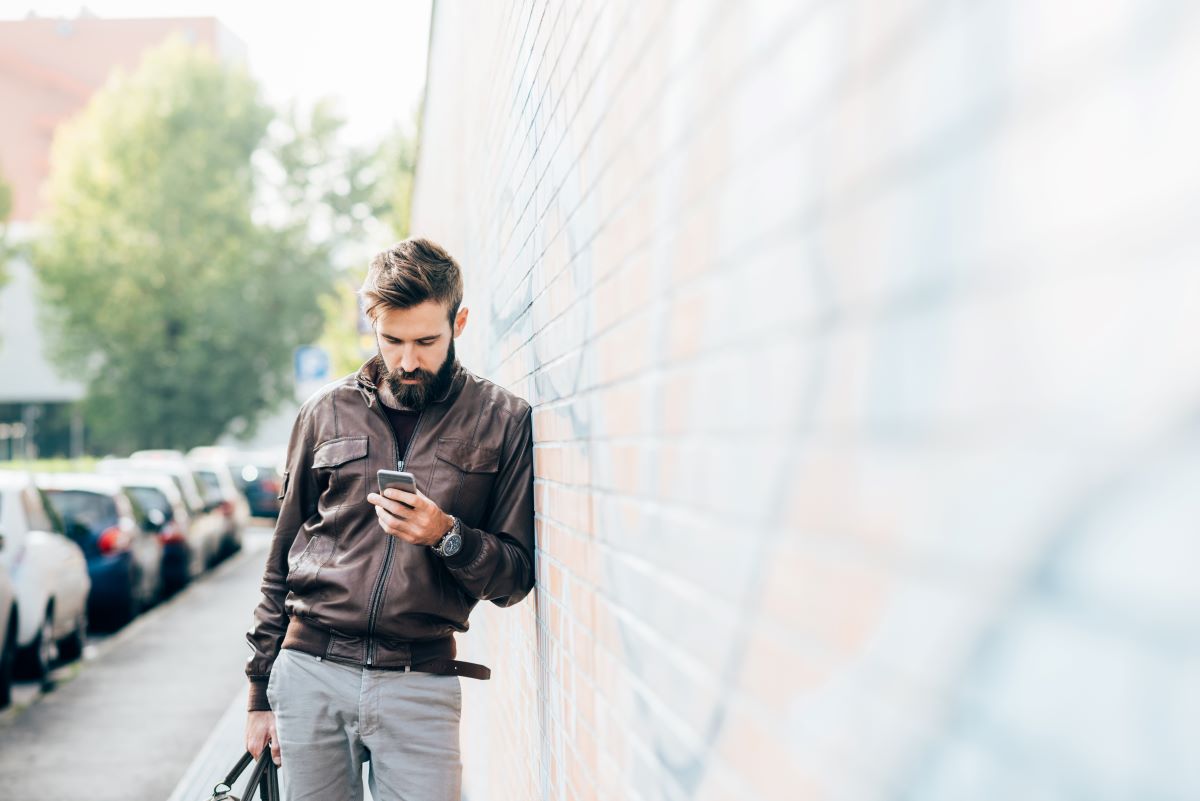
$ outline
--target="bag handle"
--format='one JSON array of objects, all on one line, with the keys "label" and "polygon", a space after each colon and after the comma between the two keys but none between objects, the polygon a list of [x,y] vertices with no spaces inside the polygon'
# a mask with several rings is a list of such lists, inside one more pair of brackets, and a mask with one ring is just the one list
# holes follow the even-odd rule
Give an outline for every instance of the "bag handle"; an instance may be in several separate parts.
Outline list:
[{"label": "bag handle", "polygon": [[213,797],[215,798],[230,792],[233,784],[253,759],[252,755],[247,750],[223,780],[213,787]]},{"label": "bag handle", "polygon": [[[279,797],[277,774],[276,767],[271,756],[268,745],[263,750],[252,771],[245,788],[244,797],[250,799],[255,788],[258,787],[262,801],[278,801]],[[213,797],[217,798],[232,791],[233,784],[254,758],[248,751],[243,754],[224,780],[214,787]]]},{"label": "bag handle", "polygon": [[254,790],[257,786],[262,801],[278,801],[278,790],[276,786],[276,768],[268,746],[264,748],[248,780],[243,797],[248,801],[252,798]]},{"label": "bag handle", "polygon": [[259,785],[260,797],[260,801],[280,801],[280,794],[278,784],[278,769],[272,760],[268,766],[264,781]]}]

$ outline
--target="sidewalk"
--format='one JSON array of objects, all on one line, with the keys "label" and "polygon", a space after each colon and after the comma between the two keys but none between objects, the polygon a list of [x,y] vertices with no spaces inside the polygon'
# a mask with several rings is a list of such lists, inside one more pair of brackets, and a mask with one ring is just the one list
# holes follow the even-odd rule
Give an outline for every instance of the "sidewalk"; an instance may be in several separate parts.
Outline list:
[{"label": "sidewalk", "polygon": [[[46,801],[164,801],[172,792],[218,724],[224,723],[233,697],[245,695],[244,662],[249,652],[243,637],[258,597],[258,584],[266,542],[261,533],[247,535],[245,550],[162,606],[152,610],[103,643],[71,679],[0,725],[0,784],[5,798],[35,798]],[[241,738],[221,761],[236,759]]]}]

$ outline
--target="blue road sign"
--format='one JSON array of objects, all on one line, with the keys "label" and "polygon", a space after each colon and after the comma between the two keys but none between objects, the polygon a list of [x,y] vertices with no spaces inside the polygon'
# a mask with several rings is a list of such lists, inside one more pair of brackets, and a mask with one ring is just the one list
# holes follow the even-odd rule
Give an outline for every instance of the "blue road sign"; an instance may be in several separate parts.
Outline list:
[{"label": "blue road sign", "polygon": [[329,354],[324,348],[309,345],[297,347],[294,352],[294,370],[296,385],[304,384],[331,380],[331,363]]}]

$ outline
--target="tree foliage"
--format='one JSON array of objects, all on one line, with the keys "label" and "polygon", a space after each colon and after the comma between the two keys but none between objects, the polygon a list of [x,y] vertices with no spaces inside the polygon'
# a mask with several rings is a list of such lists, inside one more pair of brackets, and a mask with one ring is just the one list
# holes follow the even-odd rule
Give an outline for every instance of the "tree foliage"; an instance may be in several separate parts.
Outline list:
[{"label": "tree foliage", "polygon": [[6,267],[10,254],[7,239],[7,221],[12,209],[12,193],[10,185],[6,181],[0,172],[0,289],[4,285],[7,279]]},{"label": "tree foliage", "polygon": [[330,354],[334,374],[342,375],[356,368],[374,351],[373,341],[359,332],[360,304],[357,291],[365,276],[370,258],[378,251],[408,236],[416,149],[415,129],[395,128],[372,147],[357,150],[350,155],[348,173],[357,176],[355,202],[362,204],[357,211],[369,215],[362,220],[365,237],[355,241],[363,246],[337,260],[340,270],[334,295],[323,299],[322,303],[326,324],[318,343]]},{"label": "tree foliage", "polygon": [[85,409],[93,449],[122,450],[137,446],[184,447],[212,442],[238,417],[252,430],[257,418],[291,393],[291,351],[297,345],[311,341],[322,328],[321,297],[330,291],[338,242],[355,234],[364,189],[335,150],[340,121],[322,107],[302,121],[293,113],[277,119],[245,71],[217,62],[208,52],[174,40],[149,53],[135,73],[116,75],[77,118],[60,129],[53,149],[47,233],[34,252],[43,295],[44,319],[55,359],[88,387]]},{"label": "tree foliage", "polygon": [[412,193],[416,166],[418,137],[416,133],[420,126],[420,110],[414,116],[412,131],[397,130],[383,142],[378,152],[379,165],[382,175],[380,182],[381,211],[379,216],[389,227],[398,240],[409,237]]}]

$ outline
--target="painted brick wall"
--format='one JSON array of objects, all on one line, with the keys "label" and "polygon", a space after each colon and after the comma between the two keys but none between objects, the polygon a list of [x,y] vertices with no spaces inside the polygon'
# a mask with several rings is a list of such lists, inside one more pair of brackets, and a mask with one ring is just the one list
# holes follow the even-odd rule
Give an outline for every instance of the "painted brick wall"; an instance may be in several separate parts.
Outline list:
[{"label": "painted brick wall", "polygon": [[1200,382],[1200,246],[1198,242],[1200,5],[1141,1],[586,2],[436,3],[412,230],[443,242],[465,265],[472,318],[458,350],[466,365],[529,398],[536,408],[538,592],[516,609],[479,608],[461,648],[495,669],[491,683],[466,682],[463,747],[471,801],[538,799],[946,799],[1197,799],[1200,790]]}]

